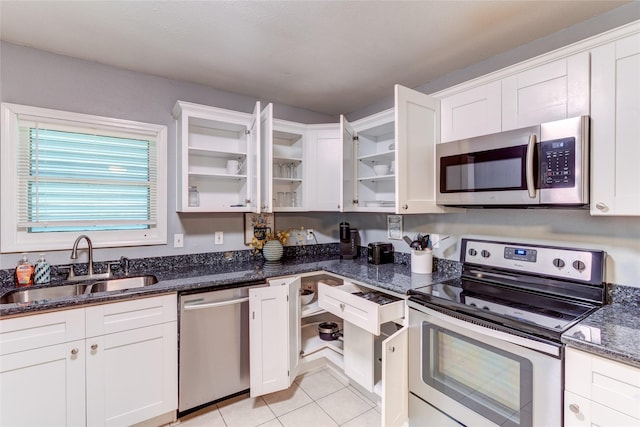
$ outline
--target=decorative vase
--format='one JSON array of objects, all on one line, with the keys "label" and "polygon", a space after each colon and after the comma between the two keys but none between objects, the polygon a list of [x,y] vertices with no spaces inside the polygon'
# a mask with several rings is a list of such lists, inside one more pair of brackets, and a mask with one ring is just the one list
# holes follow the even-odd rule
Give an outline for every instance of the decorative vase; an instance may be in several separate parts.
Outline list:
[{"label": "decorative vase", "polygon": [[283,254],[283,246],[281,242],[277,240],[270,240],[265,243],[262,250],[263,256],[266,261],[276,261],[280,260]]}]

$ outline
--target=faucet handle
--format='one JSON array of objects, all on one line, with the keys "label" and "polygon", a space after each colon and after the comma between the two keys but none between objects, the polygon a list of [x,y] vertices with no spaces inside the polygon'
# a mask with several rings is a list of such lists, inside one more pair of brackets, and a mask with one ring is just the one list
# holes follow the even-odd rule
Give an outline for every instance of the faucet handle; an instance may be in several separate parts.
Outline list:
[{"label": "faucet handle", "polygon": [[67,280],[71,280],[75,277],[75,273],[74,271],[73,264],[69,264],[67,265],[63,265],[57,266],[57,270],[60,272],[66,272],[68,269],[68,273]]},{"label": "faucet handle", "polygon": [[129,275],[130,263],[130,259],[126,257],[122,256],[119,261],[120,266],[123,271],[125,275]]},{"label": "faucet handle", "polygon": [[116,261],[112,262],[108,262],[107,267],[107,274],[110,278],[112,274],[112,267],[116,267],[121,268],[121,265],[119,261]]}]

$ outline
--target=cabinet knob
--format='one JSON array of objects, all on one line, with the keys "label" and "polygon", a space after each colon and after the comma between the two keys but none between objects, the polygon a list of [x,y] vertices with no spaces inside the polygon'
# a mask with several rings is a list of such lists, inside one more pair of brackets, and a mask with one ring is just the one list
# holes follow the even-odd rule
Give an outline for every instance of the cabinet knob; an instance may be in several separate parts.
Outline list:
[{"label": "cabinet knob", "polygon": [[392,352],[395,352],[395,346],[393,346],[388,349]]},{"label": "cabinet knob", "polygon": [[404,210],[408,210],[408,205],[406,204],[402,206],[403,211]]},{"label": "cabinet knob", "polygon": [[340,304],[339,305],[340,308],[343,312],[345,309],[345,305],[346,304],[342,303]]},{"label": "cabinet knob", "polygon": [[607,205],[605,203],[599,202],[595,205],[597,209],[603,211],[607,211],[608,209]]},{"label": "cabinet knob", "polygon": [[570,411],[576,414],[580,412],[580,410],[579,405],[571,403],[569,406]]},{"label": "cabinet knob", "polygon": [[71,354],[73,355],[77,355],[79,351],[79,349],[78,348],[74,348],[71,350]]},{"label": "cabinet knob", "polygon": [[98,345],[99,344],[92,344],[91,346],[91,350],[95,351],[96,349],[97,351]]}]

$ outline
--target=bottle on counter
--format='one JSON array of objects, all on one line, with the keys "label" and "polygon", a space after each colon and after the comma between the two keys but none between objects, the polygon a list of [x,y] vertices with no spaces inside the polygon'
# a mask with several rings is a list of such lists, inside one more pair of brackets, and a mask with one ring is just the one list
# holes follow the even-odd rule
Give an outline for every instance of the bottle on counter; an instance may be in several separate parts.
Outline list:
[{"label": "bottle on counter", "polygon": [[34,275],[34,266],[30,264],[27,258],[27,254],[23,254],[21,259],[18,264],[15,271],[16,281],[16,286],[29,286],[33,285]]},{"label": "bottle on counter", "polygon": [[45,254],[40,254],[40,259],[36,262],[34,270],[34,280],[35,284],[45,284],[50,282],[50,265],[45,258]]}]

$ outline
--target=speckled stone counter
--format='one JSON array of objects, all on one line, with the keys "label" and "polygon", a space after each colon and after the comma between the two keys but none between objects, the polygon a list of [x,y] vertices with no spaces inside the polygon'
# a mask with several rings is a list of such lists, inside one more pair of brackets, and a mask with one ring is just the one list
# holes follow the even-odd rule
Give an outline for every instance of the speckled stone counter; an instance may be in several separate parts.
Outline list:
[{"label": "speckled stone counter", "polygon": [[[606,305],[563,334],[562,341],[568,346],[640,368],[640,307],[634,304],[620,304],[615,302],[610,305]],[[640,289],[636,290],[640,293]]]},{"label": "speckled stone counter", "polygon": [[[332,273],[360,282],[367,285],[404,296],[409,289],[428,285],[440,280],[460,274],[459,263],[443,261],[436,262],[437,271],[430,275],[420,275],[412,274],[406,261],[399,257],[394,264],[373,265],[366,263],[366,257],[361,257],[356,260],[339,260],[334,253],[286,257],[282,262],[272,263],[264,262],[261,258],[251,257],[243,259],[231,258],[218,262],[200,262],[185,266],[161,269],[138,265],[134,275],[145,274],[155,274],[160,281],[156,284],[140,288],[99,293],[87,294],[70,297],[16,304],[0,304],[0,316],[20,315],[42,311],[76,307],[84,305],[114,301],[162,293],[220,289],[261,282],[270,277],[286,276],[321,271]],[[15,288],[4,286],[3,294]]]}]

